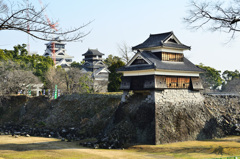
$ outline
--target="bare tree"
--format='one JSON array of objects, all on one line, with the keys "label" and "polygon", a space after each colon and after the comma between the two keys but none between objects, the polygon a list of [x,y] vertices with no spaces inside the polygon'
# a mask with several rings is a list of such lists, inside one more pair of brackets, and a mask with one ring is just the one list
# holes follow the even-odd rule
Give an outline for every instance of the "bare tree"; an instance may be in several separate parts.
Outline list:
[{"label": "bare tree", "polygon": [[30,84],[36,84],[40,82],[40,80],[34,75],[32,71],[28,70],[22,70],[20,65],[17,64],[11,61],[6,61],[8,62],[0,62],[0,93],[1,95],[15,93],[19,90],[23,89],[25,87]]},{"label": "bare tree", "polygon": [[121,43],[123,44],[118,44],[118,50],[120,55],[122,59],[125,63],[128,63],[133,55],[133,53],[131,49],[132,48],[128,46],[126,42]]},{"label": "bare tree", "polygon": [[67,88],[67,92],[71,93],[75,93],[77,90],[76,84],[77,86],[79,82],[79,78],[81,77],[81,72],[79,68],[70,68],[67,72],[66,76],[65,76]]},{"label": "bare tree", "polygon": [[90,90],[92,87],[93,83],[91,79],[90,80],[91,74],[85,73],[84,73],[78,68],[69,68],[71,69],[66,72],[66,80],[67,88],[69,93],[83,93],[90,92]]},{"label": "bare tree", "polygon": [[81,39],[89,33],[85,33],[81,31],[83,28],[87,26],[90,22],[79,27],[64,30],[60,28],[56,29],[58,22],[56,21],[51,21],[44,16],[44,11],[46,7],[43,7],[43,8],[39,10],[35,9],[35,8],[32,4],[26,5],[26,3],[20,3],[14,4],[8,1],[4,3],[4,0],[0,0],[0,31],[3,30],[14,30],[23,32],[28,34],[35,38],[42,40],[51,41],[52,39],[52,35],[60,36],[62,41],[77,41]]},{"label": "bare tree", "polygon": [[71,68],[67,71],[61,68],[57,68],[53,67],[47,71],[45,75],[46,81],[46,85],[48,89],[54,89],[54,88],[56,84],[58,88],[61,89],[61,92],[66,93],[87,93],[91,92],[92,87],[93,83],[91,79],[90,80],[91,74],[81,72],[79,68]]},{"label": "bare tree", "polygon": [[185,17],[184,20],[192,29],[197,29],[207,27],[212,31],[221,31],[229,33],[231,33],[231,38],[234,38],[235,32],[239,32],[240,30],[239,24],[240,20],[240,0],[230,0],[228,1],[223,2],[215,1],[207,1],[203,2],[195,1],[191,1],[190,6],[188,12],[188,16]]},{"label": "bare tree", "polygon": [[61,89],[61,92],[65,92],[67,91],[66,78],[65,79],[66,74],[65,70],[61,68],[59,68],[51,67],[51,69],[50,67],[46,73],[45,72],[46,85],[48,89],[52,89],[52,91],[55,87],[56,84],[58,88]]}]

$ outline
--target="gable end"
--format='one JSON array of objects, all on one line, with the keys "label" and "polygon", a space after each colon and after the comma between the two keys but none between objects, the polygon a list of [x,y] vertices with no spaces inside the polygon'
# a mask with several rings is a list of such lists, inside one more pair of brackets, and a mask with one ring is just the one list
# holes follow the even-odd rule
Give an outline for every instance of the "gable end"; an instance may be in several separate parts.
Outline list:
[{"label": "gable end", "polygon": [[147,65],[151,64],[151,62],[144,58],[139,54],[136,54],[135,57],[133,57],[127,65],[127,66],[140,65]]}]

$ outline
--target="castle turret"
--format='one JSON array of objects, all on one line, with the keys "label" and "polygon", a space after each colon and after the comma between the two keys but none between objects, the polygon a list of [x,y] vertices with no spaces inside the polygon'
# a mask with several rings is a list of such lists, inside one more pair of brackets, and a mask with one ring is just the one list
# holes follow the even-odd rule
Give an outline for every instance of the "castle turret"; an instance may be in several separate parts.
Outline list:
[{"label": "castle turret", "polygon": [[[178,139],[169,140],[170,136],[174,134],[180,134],[181,138],[180,141],[182,141],[192,139],[196,139],[204,127],[204,124],[196,124],[195,128],[199,126],[199,130],[190,130],[189,129],[181,130],[188,124],[185,123],[187,114],[193,112],[192,109],[201,110],[203,109],[204,99],[199,90],[203,89],[199,76],[204,71],[196,66],[186,58],[184,56],[183,51],[190,50],[190,47],[181,43],[174,34],[173,32],[168,32],[164,33],[151,35],[142,43],[136,46],[132,47],[132,49],[137,51],[133,58],[128,62],[126,66],[120,68],[118,72],[123,73],[120,90],[121,88],[123,91],[122,100],[122,108],[126,108],[124,104],[128,99],[128,94],[131,89],[140,100],[143,96],[144,98],[141,103],[138,110],[144,105],[141,115],[138,116],[140,120],[142,116],[147,118],[149,122],[145,125],[148,128],[139,130],[143,134],[137,133],[137,138],[142,140],[144,137],[144,142],[154,144],[162,144],[168,136],[167,141],[179,141]],[[194,114],[191,120],[196,121],[200,120],[201,116]],[[188,132],[184,134],[197,134],[193,135],[189,138],[190,135],[183,137],[182,138],[183,132]],[[163,119],[163,114],[168,114],[166,120]],[[150,135],[145,135],[145,132]],[[188,112],[185,115],[184,112]],[[169,136],[165,134],[170,134]]]},{"label": "castle turret", "polygon": [[89,50],[85,53],[81,55],[84,56],[85,56],[83,60],[86,62],[91,63],[92,63],[92,64],[97,62],[98,61],[102,61],[102,57],[104,54],[100,52],[96,49],[87,49]]},{"label": "castle turret", "polygon": [[88,49],[88,51],[82,55],[85,56],[84,61],[85,61],[83,65],[82,66],[82,71],[92,73],[92,77],[94,84],[94,86],[93,87],[95,92],[107,92],[108,79],[109,71],[107,68],[107,67],[103,62],[102,56],[105,55],[96,49]]},{"label": "castle turret", "polygon": [[168,89],[182,89],[199,90],[203,88],[199,78],[199,73],[203,72],[203,70],[197,67],[186,58],[184,57],[183,50],[190,50],[190,47],[183,44],[176,37],[173,32],[166,32],[168,33],[154,34],[149,36],[149,38],[142,43],[136,46],[132,47],[132,49],[137,51],[136,55],[127,63],[128,64],[117,71],[124,74],[123,75],[121,86],[121,90],[144,90],[155,89],[159,90]]}]

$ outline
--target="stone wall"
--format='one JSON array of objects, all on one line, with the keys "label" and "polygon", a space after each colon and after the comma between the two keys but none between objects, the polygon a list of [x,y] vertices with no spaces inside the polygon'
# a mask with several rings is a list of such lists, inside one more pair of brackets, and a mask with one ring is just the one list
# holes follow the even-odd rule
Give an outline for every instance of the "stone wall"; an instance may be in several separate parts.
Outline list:
[{"label": "stone wall", "polygon": [[189,140],[193,140],[197,139],[200,131],[205,125],[206,121],[210,119],[210,115],[208,114],[204,105],[204,98],[199,92],[183,89],[167,89],[169,90],[157,91],[154,92],[155,102],[155,144],[159,144],[173,142],[184,141]]},{"label": "stone wall", "polygon": [[179,106],[182,106],[183,103],[190,104],[203,104],[204,100],[204,98],[200,93],[199,91],[193,91],[185,89],[165,89],[167,90],[159,91],[155,91],[155,102],[158,106],[160,104],[171,103],[178,104],[179,102]]},{"label": "stone wall", "polygon": [[[113,116],[113,117],[110,121],[110,123],[104,133],[106,135],[103,135],[125,143],[135,143],[154,144],[155,142],[155,105],[154,103],[149,101],[151,95],[150,92],[146,92],[138,93],[134,92],[136,93],[129,95],[128,94],[125,102],[121,102]],[[127,92],[125,92],[124,96],[126,96]]]},{"label": "stone wall", "polygon": [[219,134],[221,130],[221,132],[226,135],[239,135],[240,129],[240,96],[236,94],[235,95],[227,94],[206,94],[204,95],[205,99],[204,104],[205,106],[213,117],[213,118],[217,124],[218,130],[215,131]]},{"label": "stone wall", "polygon": [[103,140],[108,137],[109,141],[114,140],[122,142],[120,143],[143,144],[160,144],[177,142],[195,140],[200,140],[218,138],[228,135],[237,135],[238,133],[236,124],[240,123],[240,99],[238,96],[224,95],[203,95],[196,91],[193,91],[181,89],[168,89],[170,90],[156,91],[135,91],[132,95],[125,91],[124,90],[122,101],[113,116],[109,125],[104,133]]},{"label": "stone wall", "polygon": [[108,86],[108,80],[94,80],[93,82],[93,86],[94,92],[108,92],[107,88]]},{"label": "stone wall", "polygon": [[156,91],[154,92],[155,108],[155,144],[159,144],[173,142],[192,140],[196,140],[211,139],[217,137],[222,137],[226,135],[235,135],[239,134],[240,128],[240,97],[236,95],[224,94],[217,94],[213,95],[205,94],[203,95],[196,91],[186,90],[180,90],[168,89],[170,90]]},{"label": "stone wall", "polygon": [[124,92],[125,101],[120,103],[121,95],[84,94],[80,95],[77,94],[62,96],[56,100],[49,100],[42,96],[33,98],[29,98],[25,96],[18,96],[3,98],[0,104],[0,128],[5,123],[9,123],[17,125],[27,125],[31,128],[37,127],[38,128],[54,129],[58,132],[62,129],[72,128],[74,127],[76,131],[75,135],[79,138],[83,138],[96,137],[102,140],[108,138],[109,142],[114,141],[118,141],[122,143],[159,144],[183,141],[209,139],[226,135],[237,135],[240,131],[240,97],[236,95],[221,95],[223,94],[213,95],[205,94],[204,96],[195,91],[170,89],[162,91],[149,91],[130,93]]},{"label": "stone wall", "polygon": [[[144,91],[140,92],[136,91],[134,93],[135,98],[138,98],[138,102],[134,102],[132,97],[128,99],[128,92],[124,90],[122,101],[122,107],[134,108],[134,113],[137,109],[141,110],[142,114],[146,114],[140,120],[134,121],[133,120],[129,123],[139,123],[140,121],[144,121],[150,117],[148,113],[144,113],[144,109],[150,109],[154,112],[152,116],[153,120],[149,125],[152,125],[151,128],[154,132],[154,136],[150,137],[145,136],[137,134],[131,135],[136,137],[135,142],[140,143],[148,143],[145,141],[151,141],[150,144],[158,144],[174,142],[190,140],[201,139],[207,136],[201,135],[201,131],[205,126],[206,123],[211,119],[211,115],[208,111],[204,104],[204,97],[197,91],[193,91],[185,89],[169,89],[165,90],[159,91],[154,90],[150,91]],[[145,129],[135,127],[137,131],[145,132]],[[128,114],[129,115],[121,115],[122,120],[124,116],[133,116]],[[136,117],[140,115],[140,113],[136,113]],[[115,115],[119,114],[117,111]]]}]

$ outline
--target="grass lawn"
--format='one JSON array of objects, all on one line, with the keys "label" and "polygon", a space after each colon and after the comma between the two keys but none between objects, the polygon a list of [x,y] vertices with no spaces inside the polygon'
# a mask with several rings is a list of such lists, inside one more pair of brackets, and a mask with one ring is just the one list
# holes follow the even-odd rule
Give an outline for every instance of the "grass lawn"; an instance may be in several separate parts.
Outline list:
[{"label": "grass lawn", "polygon": [[240,136],[231,136],[233,137],[229,137],[218,139],[209,140],[201,141],[190,141],[174,143],[169,144],[157,145],[139,145],[131,147],[131,149],[137,150],[139,152],[145,152],[155,154],[159,154],[169,156],[176,158],[189,158],[187,159],[196,158],[219,158],[233,156],[240,156]]},{"label": "grass lawn", "polygon": [[137,158],[141,158],[145,159],[150,158],[192,158],[216,158],[232,156],[240,156],[240,137],[229,137],[225,138],[206,141],[193,141],[174,143],[170,144],[156,145],[139,145],[133,146],[128,149],[122,150],[114,150],[92,149],[82,147],[78,146],[78,142],[62,142],[57,139],[52,138],[30,137],[21,137],[15,138],[11,136],[0,136],[0,159],[21,159],[25,158],[30,159],[34,158],[39,159],[52,159],[57,158],[63,159],[68,158],[72,159],[77,158],[85,158],[89,159],[108,158],[110,159],[115,158],[122,158],[126,159]]}]

